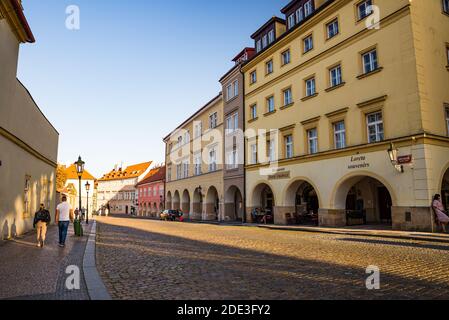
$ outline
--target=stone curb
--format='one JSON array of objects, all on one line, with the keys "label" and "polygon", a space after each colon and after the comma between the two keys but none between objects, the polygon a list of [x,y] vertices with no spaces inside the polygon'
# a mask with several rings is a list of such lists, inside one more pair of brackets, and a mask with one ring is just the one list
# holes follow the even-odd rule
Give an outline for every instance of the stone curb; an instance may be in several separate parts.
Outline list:
[{"label": "stone curb", "polygon": [[379,232],[361,231],[354,232],[354,231],[333,230],[327,229],[313,228],[305,227],[307,228],[296,227],[292,228],[286,227],[280,227],[272,226],[258,225],[259,228],[274,230],[286,231],[307,232],[313,233],[334,234],[342,235],[359,236],[364,236],[378,238],[386,238],[408,240],[419,241],[423,241],[449,244],[449,237],[442,237],[438,238],[438,236],[434,237],[430,236],[423,236],[408,234],[410,235],[395,234]]},{"label": "stone curb", "polygon": [[85,281],[88,291],[89,296],[91,300],[100,301],[112,300],[100,276],[96,267],[96,221],[94,221],[91,230],[88,241],[86,247],[83,260],[83,269]]}]

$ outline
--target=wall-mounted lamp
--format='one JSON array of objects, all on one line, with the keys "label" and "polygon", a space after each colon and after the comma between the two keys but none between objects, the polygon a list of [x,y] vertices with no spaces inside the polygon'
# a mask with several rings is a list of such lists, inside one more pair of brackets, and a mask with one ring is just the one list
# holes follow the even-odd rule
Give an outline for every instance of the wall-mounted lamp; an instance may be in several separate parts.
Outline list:
[{"label": "wall-mounted lamp", "polygon": [[392,164],[398,172],[403,173],[404,173],[404,169],[403,165],[398,164],[398,148],[397,150],[392,142],[390,145],[390,147],[388,150],[389,157]]}]

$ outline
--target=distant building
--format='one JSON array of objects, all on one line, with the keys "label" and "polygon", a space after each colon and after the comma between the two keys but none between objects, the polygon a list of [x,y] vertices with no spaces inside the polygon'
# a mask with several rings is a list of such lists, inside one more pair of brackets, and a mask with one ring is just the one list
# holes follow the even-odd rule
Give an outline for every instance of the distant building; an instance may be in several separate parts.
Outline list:
[{"label": "distant building", "polygon": [[147,176],[151,169],[152,161],[130,166],[125,169],[119,168],[117,166],[111,171],[98,180],[97,197],[97,209],[108,208],[110,214],[136,214],[138,206],[136,184],[143,180]]},{"label": "distant building", "polygon": [[29,92],[17,78],[17,69],[20,43],[35,43],[32,32],[23,13],[21,2],[17,0],[0,0],[0,178],[0,239],[5,239],[20,235],[32,229],[34,215],[42,202],[54,215],[56,195],[55,185],[59,134],[38,107]]},{"label": "distant building", "polygon": [[139,216],[146,216],[157,217],[165,208],[165,179],[166,171],[165,166],[163,166],[152,169],[148,175],[140,182],[136,186],[138,193],[138,210]]},{"label": "distant building", "polygon": [[[70,186],[74,191],[76,195],[75,203],[72,206],[74,209],[79,207],[79,197],[81,192],[81,200],[82,205],[81,209],[85,209],[89,208],[90,215],[95,211],[94,202],[95,184],[96,178],[90,174],[87,170],[84,170],[81,181],[81,191],[80,193],[79,186],[79,180],[75,164],[73,164],[65,169],[67,180],[65,185],[66,187]],[[90,184],[89,199],[89,205],[87,208],[87,191],[85,186],[87,182]]]}]

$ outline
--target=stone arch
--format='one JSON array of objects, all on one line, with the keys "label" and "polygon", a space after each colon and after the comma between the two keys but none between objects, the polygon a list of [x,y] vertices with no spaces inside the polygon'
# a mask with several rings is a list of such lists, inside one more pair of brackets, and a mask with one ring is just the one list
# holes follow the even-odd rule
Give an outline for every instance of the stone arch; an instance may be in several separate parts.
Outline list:
[{"label": "stone arch", "polygon": [[166,204],[166,208],[170,210],[173,209],[172,197],[172,193],[169,191],[167,194]]},{"label": "stone arch", "polygon": [[219,218],[220,206],[220,200],[218,191],[216,187],[214,186],[210,186],[206,194],[205,212],[206,216],[205,219],[208,220],[218,220]]},{"label": "stone arch", "polygon": [[440,194],[441,195],[443,204],[447,210],[449,207],[449,162],[444,168],[442,172],[439,176],[439,186],[437,190]]},{"label": "stone arch", "polygon": [[244,207],[242,192],[237,186],[233,185],[229,187],[225,193],[225,206],[224,210],[225,220],[243,220],[244,215],[244,211],[245,205]]},{"label": "stone arch", "polygon": [[192,210],[190,218],[193,220],[200,220],[202,219],[203,201],[203,197],[200,191],[199,187],[194,190],[192,199]]},{"label": "stone arch", "polygon": [[284,190],[282,194],[284,195],[284,206],[292,207],[296,205],[296,194],[299,188],[306,189],[307,185],[311,187],[315,192],[318,199],[318,204],[319,206],[323,205],[322,198],[319,190],[314,182],[307,178],[303,177],[296,177],[295,179],[291,180]]},{"label": "stone arch", "polygon": [[177,189],[174,193],[173,198],[173,208],[171,209],[176,210],[180,210],[181,202],[180,194],[178,190]]},{"label": "stone arch", "polygon": [[331,198],[331,209],[345,209],[346,205],[346,197],[352,186],[361,180],[367,177],[371,178],[378,181],[385,186],[388,190],[392,198],[393,206],[397,206],[397,198],[391,185],[382,177],[375,174],[371,172],[365,171],[358,171],[347,175],[340,179],[336,184],[332,192]]},{"label": "stone arch", "polygon": [[191,199],[189,191],[187,189],[183,192],[182,196],[181,207],[181,211],[186,215],[188,215],[190,212]]}]

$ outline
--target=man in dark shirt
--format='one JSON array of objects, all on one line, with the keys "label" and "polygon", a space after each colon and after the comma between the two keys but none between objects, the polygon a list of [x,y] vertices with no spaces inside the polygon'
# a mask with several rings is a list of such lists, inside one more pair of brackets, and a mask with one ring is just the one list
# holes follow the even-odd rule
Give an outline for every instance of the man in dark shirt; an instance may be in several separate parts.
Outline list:
[{"label": "man in dark shirt", "polygon": [[47,230],[47,226],[50,224],[51,220],[51,216],[48,210],[46,210],[44,204],[40,204],[40,210],[35,213],[34,222],[34,228],[37,228],[37,238],[38,244],[36,245],[40,248],[42,248],[43,247],[45,242]]}]

